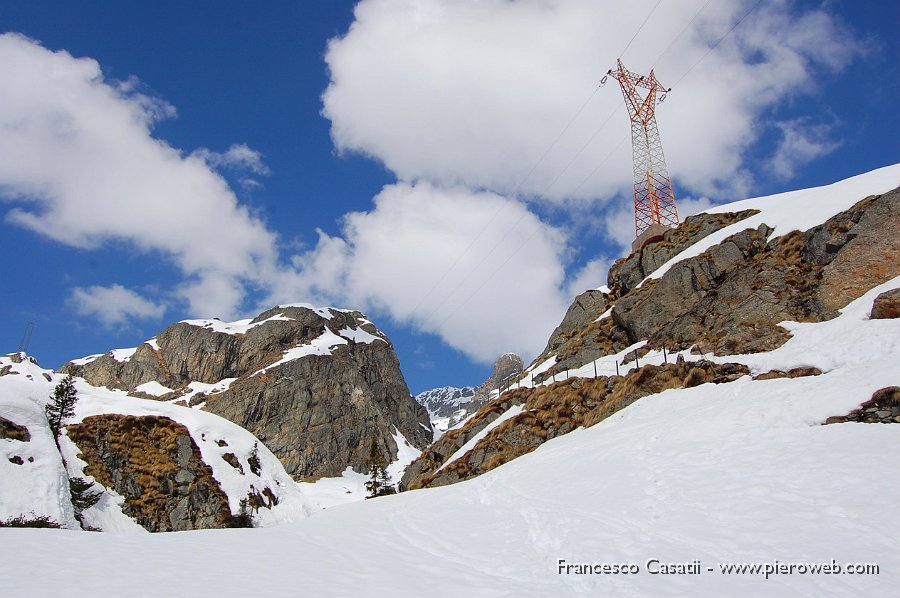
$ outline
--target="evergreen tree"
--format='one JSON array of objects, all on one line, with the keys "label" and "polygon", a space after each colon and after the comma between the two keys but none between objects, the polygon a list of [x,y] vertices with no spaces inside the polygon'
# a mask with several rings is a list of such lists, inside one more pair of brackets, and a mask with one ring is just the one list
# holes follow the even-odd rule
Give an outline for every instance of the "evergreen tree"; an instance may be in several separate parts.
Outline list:
[{"label": "evergreen tree", "polygon": [[74,514],[75,518],[83,527],[82,516],[83,511],[89,508],[97,503],[102,495],[102,492],[91,492],[94,482],[89,482],[83,478],[69,478],[68,482],[69,486],[71,501],[74,508]]},{"label": "evergreen tree", "polygon": [[55,442],[59,445],[59,437],[65,420],[74,415],[74,409],[78,398],[74,386],[74,380],[72,376],[68,375],[55,387],[54,394],[51,398],[51,402],[46,405],[45,411],[51,431],[53,434]]},{"label": "evergreen tree", "polygon": [[386,470],[385,460],[381,452],[378,448],[375,436],[372,436],[371,439],[367,461],[367,466],[370,478],[365,485],[369,494],[368,498],[391,494],[395,492]]}]

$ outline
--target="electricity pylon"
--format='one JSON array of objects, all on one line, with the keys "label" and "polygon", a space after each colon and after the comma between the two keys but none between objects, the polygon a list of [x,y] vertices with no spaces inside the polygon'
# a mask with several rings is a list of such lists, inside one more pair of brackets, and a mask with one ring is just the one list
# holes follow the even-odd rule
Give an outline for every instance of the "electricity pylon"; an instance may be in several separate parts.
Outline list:
[{"label": "electricity pylon", "polygon": [[[660,85],[652,69],[648,76],[639,75],[626,69],[619,58],[616,70],[609,70],[607,74],[619,82],[631,122],[633,161],[634,202],[635,214],[635,233],[637,238],[654,224],[665,226],[677,226],[679,222],[674,194],[668,173],[655,115],[656,102],[665,100],[665,95],[669,90]],[[645,98],[640,96],[639,89],[647,90]]]}]

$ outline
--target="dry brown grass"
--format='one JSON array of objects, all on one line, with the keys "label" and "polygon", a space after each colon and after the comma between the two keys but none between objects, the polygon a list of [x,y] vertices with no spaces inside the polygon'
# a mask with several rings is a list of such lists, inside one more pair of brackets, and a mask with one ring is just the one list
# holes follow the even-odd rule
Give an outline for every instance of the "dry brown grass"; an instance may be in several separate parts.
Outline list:
[{"label": "dry brown grass", "polygon": [[[84,473],[93,477],[103,486],[113,489],[125,498],[124,511],[150,530],[153,526],[151,522],[160,522],[165,516],[169,499],[175,495],[176,487],[175,476],[181,468],[178,463],[179,437],[191,438],[188,429],[168,418],[157,416],[130,416],[108,414],[87,417],[80,423],[67,426],[68,435],[81,451],[80,457],[87,463]],[[220,503],[227,507],[228,501],[213,477],[211,469],[202,460],[197,446],[190,439],[192,470],[197,474],[183,494],[189,493],[200,484],[206,485],[211,492],[219,494]]]},{"label": "dry brown grass", "polygon": [[11,439],[26,442],[30,441],[30,434],[27,427],[15,423],[1,416],[0,417],[0,439]]},{"label": "dry brown grass", "polygon": [[[436,463],[430,473],[411,484],[410,488],[426,487],[466,479],[486,472],[534,450],[546,441],[579,428],[593,426],[642,397],[668,389],[711,382],[729,381],[747,372],[746,367],[733,364],[716,365],[710,362],[681,362],[661,366],[647,365],[620,377],[574,378],[531,389],[520,389],[503,395],[504,401],[495,401],[482,409],[486,412],[506,411],[512,404],[523,403],[523,412],[497,426],[470,451],[438,472],[441,462]],[[509,396],[515,396],[515,402],[508,400]]]}]

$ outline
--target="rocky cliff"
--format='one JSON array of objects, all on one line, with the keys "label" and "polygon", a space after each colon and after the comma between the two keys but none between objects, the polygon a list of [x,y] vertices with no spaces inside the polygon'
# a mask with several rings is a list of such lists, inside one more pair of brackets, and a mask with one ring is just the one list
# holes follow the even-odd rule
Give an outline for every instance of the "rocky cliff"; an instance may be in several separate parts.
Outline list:
[{"label": "rocky cliff", "polygon": [[135,349],[119,350],[66,363],[61,371],[82,377],[92,385],[124,390],[135,396],[170,401],[203,409],[224,417],[252,432],[273,451],[296,480],[339,475],[348,465],[363,472],[372,437],[384,455],[397,458],[397,433],[419,449],[430,443],[432,433],[427,411],[412,399],[400,370],[398,360],[389,340],[359,312],[299,305],[275,307],[250,320],[228,323],[217,320],[193,320],[176,323]]},{"label": "rocky cliff", "polygon": [[[787,218],[773,210],[770,224],[765,210],[743,209],[696,215],[617,262],[610,269],[607,288],[587,291],[577,298],[541,354],[527,370],[517,386],[483,407],[459,429],[448,431],[409,466],[401,486],[406,489],[441,485],[473,477],[531,451],[550,438],[597,423],[638,398],[670,388],[689,387],[704,383],[727,383],[750,373],[746,366],[728,361],[726,356],[772,351],[792,337],[780,322],[823,322],[838,316],[838,310],[873,287],[900,276],[900,239],[895,230],[900,217],[900,188],[885,193],[863,197],[844,194],[840,199],[849,209],[837,210],[805,230],[773,230]],[[822,374],[818,368],[810,367],[788,371],[756,372],[756,379]],[[835,192],[822,191],[819,199],[810,191],[794,212],[815,211],[815,202],[834,201]],[[891,296],[880,297],[872,314],[893,313]]]}]

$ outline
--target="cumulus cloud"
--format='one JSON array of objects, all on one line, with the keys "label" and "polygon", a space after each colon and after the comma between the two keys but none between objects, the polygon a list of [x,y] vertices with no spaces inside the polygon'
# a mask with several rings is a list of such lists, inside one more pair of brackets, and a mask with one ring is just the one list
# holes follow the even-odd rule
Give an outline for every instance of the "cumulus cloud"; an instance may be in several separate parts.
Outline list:
[{"label": "cumulus cloud", "polygon": [[[575,293],[604,284],[608,255],[592,256],[582,265],[569,264],[578,233],[542,223],[530,201],[551,201],[560,210],[586,209],[586,200],[631,197],[631,162],[624,106],[614,83],[598,90],[596,85],[656,3],[652,0],[628,3],[579,0],[361,0],[349,31],[330,41],[325,57],[331,80],[321,99],[337,152],[358,152],[383,162],[400,180],[377,195],[372,209],[345,215],[338,236],[320,231],[316,246],[283,260],[275,232],[241,204],[219,171],[228,171],[245,190],[253,190],[269,172],[259,152],[241,143],[219,152],[204,148],[185,154],[152,135],[153,124],[175,114],[175,107],[141,92],[139,80],[106,81],[96,61],[51,51],[14,33],[0,36],[0,197],[11,204],[5,220],[71,246],[89,249],[121,242],[139,252],[162,254],[180,270],[182,280],[173,297],[187,302],[193,315],[229,317],[241,314],[250,294],[263,305],[296,300],[341,304],[385,314],[399,322],[435,334],[476,360],[489,361],[509,349],[527,356],[539,351]],[[842,69],[860,48],[823,9],[798,12],[790,2],[768,2],[712,52],[708,51],[749,7],[742,0],[662,2],[624,57],[627,67],[643,72],[654,66],[662,82],[676,89],[658,113],[671,173],[697,195],[738,197],[751,179],[743,157],[755,141],[761,116],[791,97],[815,90],[815,71]],[[70,300],[79,312],[111,323],[162,316],[166,306],[116,285],[75,289]],[[770,162],[776,172],[795,168],[829,143],[829,132],[789,124],[782,129],[784,141]],[[604,206],[606,235],[625,249],[634,236],[630,200]],[[682,215],[708,200],[681,203]]]},{"label": "cumulus cloud", "polygon": [[79,315],[94,317],[107,327],[122,325],[132,320],[159,320],[167,310],[165,305],[152,302],[137,293],[118,284],[114,284],[108,287],[101,286],[79,287],[74,288],[68,301]]},{"label": "cumulus cloud", "polygon": [[[264,270],[272,273],[276,260],[275,235],[239,202],[228,185],[199,155],[186,156],[151,134],[151,127],[157,120],[174,114],[170,105],[135,92],[135,82],[106,82],[97,63],[93,59],[73,57],[65,51],[52,52],[20,35],[0,34],[0,132],[0,197],[16,204],[6,215],[7,221],[30,229],[66,245],[91,249],[112,241],[124,241],[142,252],[162,252],[180,269],[185,280],[178,292],[196,314],[232,315],[240,308],[244,283],[256,281]],[[222,158],[258,168],[258,155],[245,146],[234,146]]]},{"label": "cumulus cloud", "polygon": [[817,158],[827,154],[837,148],[840,144],[831,138],[831,126],[823,124],[810,124],[807,119],[795,119],[793,120],[775,123],[781,134],[776,150],[769,163],[769,168],[773,174],[783,180],[791,178],[797,169]]},{"label": "cumulus cloud", "polygon": [[[403,180],[426,179],[436,183],[534,195],[553,199],[607,197],[630,186],[630,152],[627,143],[616,146],[629,131],[616,81],[590,95],[599,78],[611,67],[654,4],[653,0],[626,3],[571,0],[420,0],[416,2],[364,0],[356,6],[354,23],[345,35],[332,40],[325,55],[332,81],[323,95],[323,114],[332,121],[332,137],[338,150],[365,154],[380,160]],[[748,9],[747,2],[733,0],[711,3],[695,0],[661,3],[624,57],[627,67],[644,73],[654,66],[662,83],[676,88],[657,114],[670,169],[681,182],[702,193],[741,192],[746,180],[741,161],[757,137],[755,125],[766,111],[794,95],[814,90],[816,69],[841,69],[861,51],[858,42],[822,9],[799,12],[791,2],[765,3],[712,52],[708,51]],[[555,145],[557,135],[583,104],[585,108]],[[607,160],[597,167],[611,149],[618,147]]]},{"label": "cumulus cloud", "polygon": [[423,331],[439,334],[447,343],[480,361],[489,362],[507,350],[533,356],[557,323],[570,300],[559,290],[564,280],[563,259],[566,238],[561,231],[543,223],[520,202],[488,192],[475,192],[462,188],[443,188],[424,182],[414,184],[402,183],[386,186],[376,198],[373,211],[351,213],[345,217],[340,238],[321,233],[316,248],[294,259],[301,272],[294,280],[282,279],[285,286],[278,291],[286,298],[297,295],[299,288],[310,294],[389,314],[397,321],[408,322]]}]

